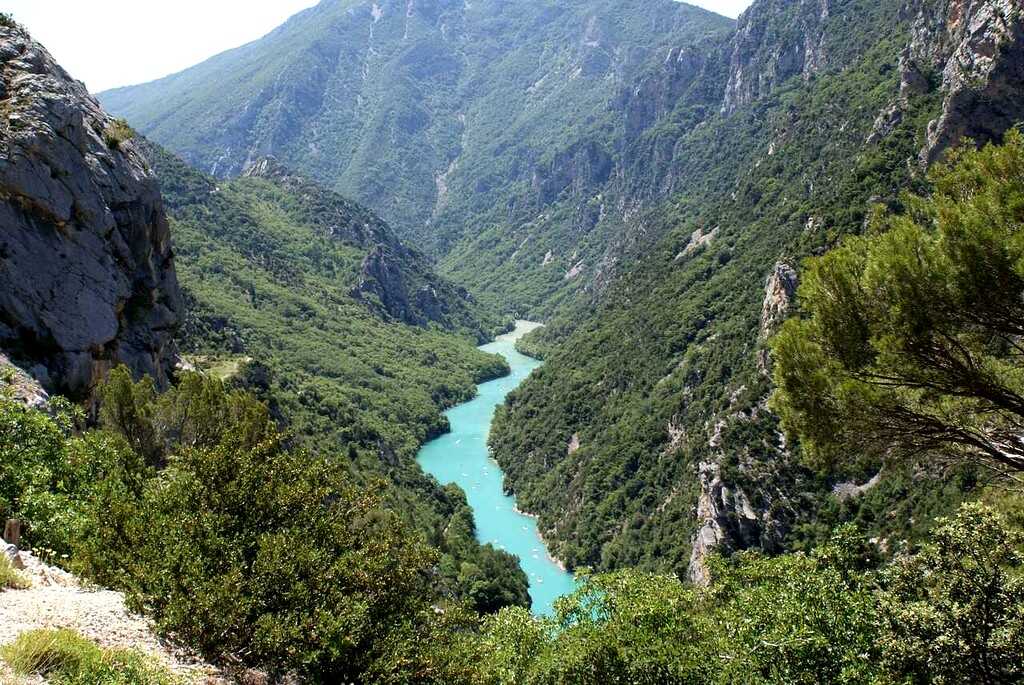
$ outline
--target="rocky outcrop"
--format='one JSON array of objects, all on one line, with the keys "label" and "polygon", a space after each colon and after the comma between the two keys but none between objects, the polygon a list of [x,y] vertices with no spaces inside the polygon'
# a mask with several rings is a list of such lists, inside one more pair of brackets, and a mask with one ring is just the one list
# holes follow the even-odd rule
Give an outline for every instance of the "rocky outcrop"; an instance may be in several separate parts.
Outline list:
[{"label": "rocky outcrop", "polygon": [[0,206],[0,346],[18,365],[29,370],[47,390],[84,400],[110,367],[124,363],[137,375],[148,374],[163,386],[173,366],[173,335],[181,319],[182,303],[175,272],[169,229],[157,183],[133,140],[131,129],[107,116],[81,83],[75,81],[22,29],[0,26]]},{"label": "rocky outcrop", "polygon": [[852,481],[841,482],[833,486],[832,493],[836,498],[842,501],[858,498],[873,489],[881,482],[882,472],[880,471],[862,485]]},{"label": "rocky outcrop", "polygon": [[351,292],[352,296],[361,300],[367,295],[374,295],[389,315],[397,319],[412,323],[416,322],[410,306],[404,277],[400,267],[383,246],[378,245],[373,248],[362,261],[359,280]]},{"label": "rocky outcrop", "polygon": [[868,143],[876,142],[892,131],[902,118],[911,97],[927,93],[938,87],[942,94],[942,108],[938,117],[929,123],[925,145],[921,152],[921,164],[928,165],[939,159],[945,150],[968,138],[980,143],[999,141],[1006,131],[1024,119],[1024,101],[1020,97],[1024,84],[1024,9],[1017,0],[910,0],[903,12],[913,19],[911,39],[900,58],[900,91],[896,100],[880,114]]},{"label": "rocky outcrop", "polygon": [[726,44],[720,39],[708,39],[699,44],[673,48],[658,69],[641,77],[634,85],[620,93],[618,107],[622,110],[627,140],[633,140],[644,131],[671,113],[682,101],[684,105],[713,102],[720,103],[723,97],[722,84],[722,66],[727,60]]},{"label": "rocky outcrop", "polygon": [[824,67],[827,60],[825,45],[825,23],[829,16],[830,0],[773,0],[756,3],[741,16],[733,44],[728,80],[721,109],[723,113],[729,114],[763,96],[790,78],[799,75],[806,78]]},{"label": "rocky outcrop", "polygon": [[28,407],[41,410],[45,410],[49,402],[49,396],[36,379],[11,362],[7,356],[0,352],[0,397],[9,397]]},{"label": "rocky outcrop", "polygon": [[[935,40],[938,45],[952,48],[942,68],[943,109],[940,117],[929,124],[926,147],[922,153],[922,161],[933,162],[948,148],[967,138],[983,143],[1001,139],[1004,132],[1024,119],[1024,100],[1020,97],[1024,89],[1024,10],[1018,0],[948,0],[943,7],[944,29]],[[928,21],[924,8],[918,22]]]},{"label": "rocky outcrop", "polygon": [[760,339],[766,339],[774,333],[787,315],[796,293],[798,278],[796,271],[789,265],[784,262],[777,262],[774,267],[772,272],[766,280],[765,291],[760,322]]},{"label": "rocky outcrop", "polygon": [[532,179],[532,187],[537,205],[541,207],[553,203],[566,189],[578,196],[588,189],[596,188],[608,181],[612,172],[613,162],[609,153],[598,143],[591,141],[584,141],[556,154],[551,162],[535,170]]},{"label": "rocky outcrop", "polygon": [[724,545],[744,541],[749,544],[760,536],[760,519],[743,490],[729,487],[722,479],[720,466],[712,463],[701,463],[699,469],[699,480],[700,490],[695,513],[699,528],[693,538],[688,573],[689,580],[697,586],[707,586],[711,580],[706,560],[710,554]]}]

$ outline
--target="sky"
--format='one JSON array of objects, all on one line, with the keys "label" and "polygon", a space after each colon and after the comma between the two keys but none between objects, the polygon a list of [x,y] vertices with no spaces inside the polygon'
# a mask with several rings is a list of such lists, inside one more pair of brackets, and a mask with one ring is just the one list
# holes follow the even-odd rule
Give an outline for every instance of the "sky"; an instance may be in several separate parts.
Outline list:
[{"label": "sky", "polygon": [[[0,0],[0,10],[11,14],[31,31],[35,38],[44,44],[62,66],[95,93],[114,87],[142,83],[183,70],[225,50],[247,43],[266,34],[296,12],[316,4],[315,0]],[[735,18],[752,0],[688,0],[695,5]]]}]

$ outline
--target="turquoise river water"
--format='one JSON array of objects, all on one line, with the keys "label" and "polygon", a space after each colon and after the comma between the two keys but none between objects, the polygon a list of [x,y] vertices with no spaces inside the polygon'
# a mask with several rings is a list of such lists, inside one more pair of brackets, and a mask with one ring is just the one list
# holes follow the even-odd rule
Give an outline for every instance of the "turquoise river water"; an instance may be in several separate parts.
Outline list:
[{"label": "turquoise river water", "polygon": [[537,325],[520,321],[514,332],[480,348],[484,351],[501,354],[512,368],[509,376],[480,385],[477,398],[446,411],[451,427],[450,432],[425,444],[419,453],[418,460],[423,469],[434,476],[443,484],[454,482],[464,490],[474,513],[478,540],[517,555],[529,581],[533,612],[537,614],[551,614],[554,599],[575,589],[574,577],[550,559],[534,518],[517,512],[515,498],[504,495],[502,484],[504,474],[489,454],[486,442],[496,408],[541,362],[517,352],[514,347],[515,341]]}]

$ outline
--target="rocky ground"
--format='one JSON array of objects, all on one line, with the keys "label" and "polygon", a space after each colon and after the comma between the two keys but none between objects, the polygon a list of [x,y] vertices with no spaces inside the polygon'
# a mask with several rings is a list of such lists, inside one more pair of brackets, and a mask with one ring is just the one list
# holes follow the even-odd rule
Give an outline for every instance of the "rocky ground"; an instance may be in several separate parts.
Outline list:
[{"label": "rocky ground", "polygon": [[[24,631],[43,628],[69,628],[105,647],[137,649],[153,657],[181,676],[188,683],[211,685],[227,682],[215,668],[157,638],[147,620],[128,611],[121,593],[89,586],[67,572],[44,563],[31,554],[22,551],[19,556],[25,566],[23,573],[32,581],[29,589],[0,591],[0,645],[8,644]],[[34,685],[45,681],[39,679],[18,679],[0,664],[0,685]]]}]

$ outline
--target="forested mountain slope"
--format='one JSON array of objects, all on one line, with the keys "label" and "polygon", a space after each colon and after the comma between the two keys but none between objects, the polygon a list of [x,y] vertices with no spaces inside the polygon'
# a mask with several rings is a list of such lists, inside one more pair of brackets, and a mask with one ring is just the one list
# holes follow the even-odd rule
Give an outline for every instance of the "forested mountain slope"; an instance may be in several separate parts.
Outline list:
[{"label": "forested mountain slope", "polygon": [[638,78],[674,50],[731,32],[733,21],[673,0],[482,2],[443,0],[326,0],[260,40],[163,80],[101,94],[104,104],[147,135],[200,168],[219,176],[237,175],[252,161],[266,153],[377,211],[402,234],[439,257],[458,248],[444,266],[468,286],[509,310],[540,312],[593,280],[600,255],[621,223],[621,207],[602,207],[599,190],[621,172],[617,160],[626,126],[619,103]]},{"label": "forested mountain slope", "polygon": [[503,359],[474,348],[487,325],[466,295],[432,273],[424,258],[404,245],[377,216],[266,159],[237,179],[221,183],[196,171],[157,146],[147,143],[144,148],[159,179],[169,214],[187,310],[180,346],[189,363],[258,394],[299,445],[342,459],[337,466],[365,485],[380,477],[394,485],[385,491],[387,501],[427,537],[430,543],[450,555],[446,583],[453,592],[469,592],[456,581],[462,562],[487,564],[485,575],[500,573],[496,594],[476,598],[484,607],[505,592],[525,603],[525,579],[511,556],[477,545],[464,495],[455,488],[441,488],[414,463],[415,452],[426,439],[447,429],[441,410],[473,396],[476,384],[508,371]]},{"label": "forested mountain slope", "polygon": [[[546,354],[547,365],[512,397],[492,433],[492,447],[525,508],[540,514],[542,527],[557,554],[573,565],[666,567],[704,581],[704,555],[714,547],[778,550],[802,546],[822,528],[850,516],[895,544],[961,498],[974,481],[971,473],[910,474],[894,469],[873,480],[881,464],[852,461],[838,472],[814,473],[801,466],[766,406],[771,362],[763,343],[791,308],[801,258],[832,246],[841,235],[861,231],[876,202],[898,210],[903,188],[924,189],[923,164],[968,133],[980,142],[996,139],[1024,114],[1019,95],[1024,84],[1024,47],[1021,8],[1006,2],[787,2],[764,0],[743,15],[737,35],[717,52],[728,60],[719,87],[721,110],[686,133],[659,123],[636,142],[637,187],[659,182],[671,188],[671,202],[637,216],[624,236],[626,272],[591,312],[579,308],[556,320],[531,346]],[[678,82],[679,70],[670,63],[646,82],[647,99]]]}]

